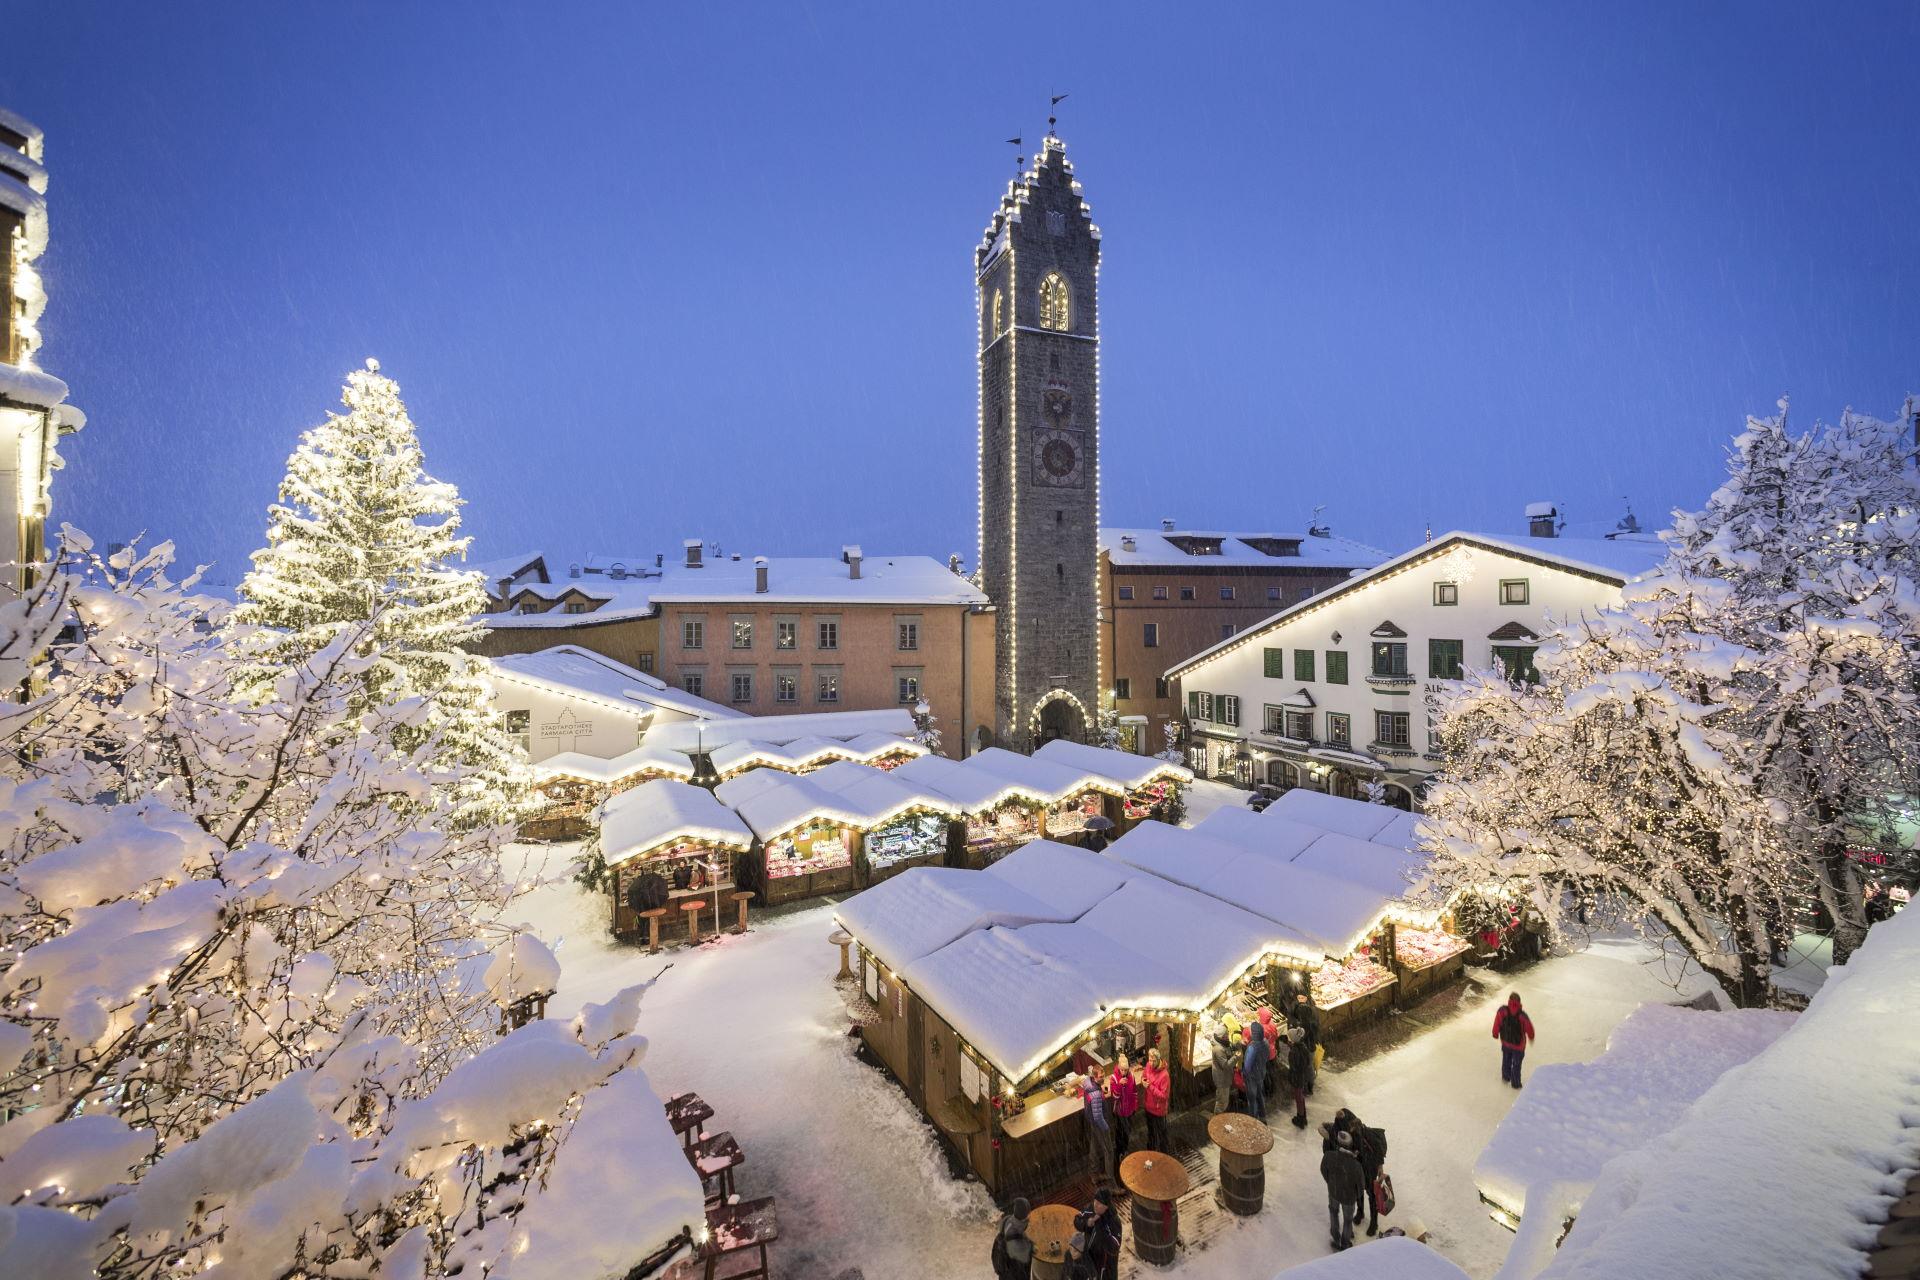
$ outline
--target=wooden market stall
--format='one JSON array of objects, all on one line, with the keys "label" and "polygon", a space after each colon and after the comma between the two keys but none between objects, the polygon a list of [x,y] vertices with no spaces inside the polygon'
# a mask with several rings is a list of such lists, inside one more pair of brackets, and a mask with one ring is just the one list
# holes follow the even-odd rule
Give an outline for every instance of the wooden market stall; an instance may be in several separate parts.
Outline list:
[{"label": "wooden market stall", "polygon": [[861,733],[845,739],[814,735],[779,743],[748,739],[735,740],[712,749],[707,755],[716,778],[723,781],[753,769],[769,769],[788,773],[805,774],[838,761],[870,765],[885,770],[929,753],[925,746],[887,733]]},{"label": "wooden market stall", "polygon": [[694,776],[695,767],[689,756],[654,745],[642,745],[617,757],[605,759],[573,751],[561,752],[531,765],[535,793],[541,798],[534,812],[520,824],[520,837],[532,840],[578,839],[589,833],[594,810],[609,797],[657,779],[688,781]]},{"label": "wooden market stall", "polygon": [[957,761],[932,754],[906,762],[893,771],[894,776],[917,787],[932,790],[951,800],[961,815],[961,827],[949,862],[982,869],[1020,846],[1040,838],[1041,814],[1049,799],[1047,793],[1010,781],[1000,774],[974,766],[971,761]]},{"label": "wooden market stall", "polygon": [[1148,818],[1171,822],[1180,810],[1182,790],[1193,781],[1193,773],[1183,765],[1152,756],[1146,756],[1057,738],[1039,748],[1034,758],[1100,775],[1121,791],[1121,802],[1116,817],[1118,830],[1124,832],[1133,824]]},{"label": "wooden market stall", "polygon": [[912,781],[871,766],[838,761],[809,776],[811,782],[839,797],[854,818],[860,841],[856,864],[856,883],[864,887],[913,867],[937,865],[945,859],[950,824],[960,816],[956,805],[935,790],[915,785]]},{"label": "wooden market stall", "polygon": [[1073,840],[1081,836],[1089,820],[1096,817],[1112,818],[1124,797],[1124,787],[1102,774],[1045,759],[1038,755],[1024,756],[999,748],[988,748],[967,758],[963,766],[1000,781],[1005,787],[1016,788],[1021,796],[1037,797],[1042,805],[1038,813],[1037,836],[1050,839]]},{"label": "wooden market stall", "polygon": [[[720,924],[721,903],[738,887],[738,860],[747,856],[754,840],[747,824],[706,790],[677,780],[655,779],[609,798],[599,811],[599,849],[609,871],[613,933],[622,938],[657,933],[658,937],[686,936],[694,927],[695,905],[710,906],[709,928]],[[663,918],[644,914],[665,907]]]}]

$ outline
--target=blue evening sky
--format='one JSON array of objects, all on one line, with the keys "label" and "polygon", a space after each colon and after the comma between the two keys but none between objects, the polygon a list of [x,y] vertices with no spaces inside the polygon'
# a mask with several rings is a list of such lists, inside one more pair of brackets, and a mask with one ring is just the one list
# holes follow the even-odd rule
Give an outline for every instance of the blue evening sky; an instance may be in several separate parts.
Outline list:
[{"label": "blue evening sky", "polygon": [[1741,419],[1790,394],[1802,422],[1852,406],[1888,417],[1920,382],[1920,102],[1912,76],[1920,9],[1908,4],[1375,5],[1201,9],[1048,5],[8,5],[0,101],[47,128],[53,231],[43,360],[92,417],[55,489],[56,513],[107,541],[146,530],[238,574],[298,433],[336,403],[341,376],[371,353],[402,383],[436,475],[459,484],[478,554],[663,551],[696,534],[749,554],[909,551],[974,558],[975,420],[971,251],[1014,165],[1005,137],[1042,135],[1047,92],[1069,92],[1060,128],[1103,230],[1103,508],[1107,522],[1296,530],[1321,503],[1335,530],[1400,550],[1431,526],[1517,530],[1527,500],[1560,500],[1579,532],[1610,527],[1627,497],[1645,518],[1705,499]]}]

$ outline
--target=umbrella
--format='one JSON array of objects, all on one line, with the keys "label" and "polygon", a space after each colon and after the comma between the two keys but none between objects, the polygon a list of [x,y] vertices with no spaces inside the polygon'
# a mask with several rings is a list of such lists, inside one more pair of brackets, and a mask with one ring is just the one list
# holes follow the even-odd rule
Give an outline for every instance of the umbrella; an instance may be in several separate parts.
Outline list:
[{"label": "umbrella", "polygon": [[1103,815],[1096,815],[1087,819],[1084,824],[1084,829],[1092,831],[1104,831],[1113,829],[1115,825],[1113,821]]}]

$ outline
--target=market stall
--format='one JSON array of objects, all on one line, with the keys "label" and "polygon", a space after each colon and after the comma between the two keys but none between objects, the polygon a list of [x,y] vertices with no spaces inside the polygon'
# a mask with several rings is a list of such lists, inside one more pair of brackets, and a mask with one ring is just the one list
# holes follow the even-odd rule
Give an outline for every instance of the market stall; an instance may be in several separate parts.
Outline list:
[{"label": "market stall", "polygon": [[1048,794],[1010,781],[1003,775],[975,766],[973,760],[957,761],[930,754],[907,762],[894,769],[892,775],[917,787],[930,789],[952,801],[963,817],[964,829],[954,862],[977,868],[985,867],[1019,846],[1039,838],[1041,813],[1048,801]]},{"label": "market stall", "polygon": [[534,789],[540,800],[533,813],[520,824],[520,837],[533,840],[577,839],[588,834],[594,809],[609,797],[657,779],[690,780],[696,771],[689,756],[654,745],[642,745],[610,760],[572,751],[557,753],[531,765]]},{"label": "market stall", "polygon": [[1182,765],[1159,758],[1059,739],[1040,746],[1034,758],[1097,775],[1111,784],[1121,795],[1119,818],[1123,831],[1127,824],[1150,818],[1177,822],[1181,811],[1183,789],[1193,781],[1193,773]]},{"label": "market stall", "polygon": [[790,773],[807,773],[836,762],[867,764],[883,769],[893,768],[904,762],[927,754],[927,747],[888,733],[861,733],[845,739],[811,735],[779,743],[748,739],[734,740],[711,749],[707,755],[716,778],[727,780],[753,769],[769,769]]},{"label": "market stall", "polygon": [[678,909],[689,902],[712,900],[712,920],[718,921],[721,897],[737,886],[737,862],[753,845],[747,824],[704,789],[674,780],[657,779],[610,797],[598,812],[598,855],[605,862],[612,901],[612,925],[615,936],[632,937],[648,932],[646,912],[665,907],[665,917],[657,917],[660,937],[688,933],[692,912]]},{"label": "market stall", "polygon": [[1404,1005],[1428,994],[1456,978],[1462,973],[1471,948],[1470,942],[1439,929],[1422,929],[1407,924],[1395,927],[1392,966],[1398,985],[1396,1000]]},{"label": "market stall", "polygon": [[760,845],[757,888],[767,905],[854,889],[855,820],[838,798],[806,777],[756,769],[719,784],[713,793],[721,803],[734,810],[753,832]]},{"label": "market stall", "polygon": [[1042,806],[1038,814],[1038,835],[1054,839],[1070,839],[1080,836],[1090,818],[1107,815],[1109,805],[1117,808],[1124,796],[1124,787],[1102,775],[1039,757],[1019,755],[1000,748],[989,748],[969,757],[962,766],[999,781],[1003,787],[1014,789],[1024,799],[1030,796]]},{"label": "market stall", "polygon": [[936,865],[945,859],[949,825],[959,817],[958,807],[933,789],[915,785],[912,781],[871,766],[842,761],[827,765],[808,777],[814,785],[838,797],[860,835],[856,861],[856,882],[863,887],[912,867]]},{"label": "market stall", "polygon": [[1393,971],[1374,960],[1373,954],[1380,946],[1377,937],[1342,961],[1329,961],[1311,975],[1312,998],[1320,1013],[1322,1039],[1332,1039],[1369,1023],[1386,1013],[1393,1006],[1396,981]]}]

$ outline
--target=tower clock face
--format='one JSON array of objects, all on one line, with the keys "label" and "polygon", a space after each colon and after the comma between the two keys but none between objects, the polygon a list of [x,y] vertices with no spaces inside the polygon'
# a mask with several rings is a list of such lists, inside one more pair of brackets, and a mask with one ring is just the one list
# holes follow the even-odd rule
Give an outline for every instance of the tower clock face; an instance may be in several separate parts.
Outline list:
[{"label": "tower clock face", "polygon": [[1079,432],[1055,429],[1041,433],[1035,443],[1035,454],[1037,479],[1041,484],[1053,487],[1080,487],[1083,473],[1083,449]]}]

